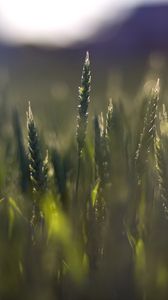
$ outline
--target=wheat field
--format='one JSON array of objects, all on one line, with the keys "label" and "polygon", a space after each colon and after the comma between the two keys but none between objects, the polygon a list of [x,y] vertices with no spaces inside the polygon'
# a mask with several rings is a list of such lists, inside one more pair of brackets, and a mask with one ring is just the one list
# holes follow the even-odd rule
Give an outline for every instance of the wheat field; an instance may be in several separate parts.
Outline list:
[{"label": "wheat field", "polygon": [[[158,78],[149,91],[141,94],[141,98],[129,113],[124,99],[110,99],[102,112],[89,113],[90,104],[93,100],[91,96],[92,72],[89,54],[87,51],[83,67],[76,108],[76,131],[66,140],[64,148],[59,147],[58,137],[46,130],[42,119],[39,123],[38,110],[35,114],[30,100],[27,104],[27,113],[23,116],[19,109],[13,108],[8,115],[8,103],[1,99],[0,160],[0,300],[17,300],[21,299],[34,300],[116,300],[122,299],[139,300],[168,300],[168,139],[168,117],[166,105],[162,99],[162,84]],[[67,124],[67,135],[69,129]]]}]

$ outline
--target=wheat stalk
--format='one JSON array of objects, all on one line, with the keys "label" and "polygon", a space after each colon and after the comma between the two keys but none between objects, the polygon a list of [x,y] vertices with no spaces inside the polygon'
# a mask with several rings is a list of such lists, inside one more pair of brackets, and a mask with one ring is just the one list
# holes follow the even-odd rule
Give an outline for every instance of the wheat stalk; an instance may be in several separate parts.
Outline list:
[{"label": "wheat stalk", "polygon": [[79,103],[78,107],[77,126],[76,136],[77,138],[78,158],[77,175],[76,180],[75,199],[75,203],[77,200],[78,188],[79,184],[80,168],[82,151],[85,143],[86,134],[88,119],[88,108],[90,100],[91,80],[90,61],[89,56],[89,52],[87,52],[86,55],[82,73],[81,81],[81,85],[79,88]]},{"label": "wheat stalk", "polygon": [[142,177],[141,176],[144,172],[146,163],[148,159],[148,153],[151,152],[154,146],[154,141],[156,134],[156,122],[158,106],[160,89],[159,78],[156,84],[156,85],[153,89],[152,89],[147,108],[144,120],[144,124],[142,134],[141,132],[140,139],[136,152],[135,159],[135,163],[138,175],[138,176]]},{"label": "wheat stalk", "polygon": [[28,152],[29,162],[30,178],[32,183],[33,191],[33,192],[37,193],[38,192],[45,192],[47,187],[47,156],[44,163],[42,157],[41,149],[38,135],[36,125],[34,121],[34,120],[30,104],[29,102],[29,106],[27,114],[27,119],[28,139]]},{"label": "wheat stalk", "polygon": [[109,162],[109,155],[107,139],[106,133],[106,129],[104,123],[104,118],[102,112],[101,114],[97,116],[96,115],[94,120],[95,138],[95,158],[96,174],[96,178],[99,177],[101,185],[103,185],[107,183],[109,178],[109,170],[108,166]]},{"label": "wheat stalk", "polygon": [[160,195],[161,197],[164,210],[166,216],[168,219],[168,165],[167,161],[168,145],[168,121],[167,112],[164,105],[163,104],[163,109],[161,114],[160,115],[159,133],[157,135],[155,141],[155,148],[156,166],[158,175],[160,191]]},{"label": "wheat stalk", "polygon": [[48,153],[47,151],[46,157],[44,161],[42,159],[41,149],[37,131],[36,124],[35,124],[30,104],[30,101],[29,104],[27,115],[27,119],[28,139],[28,150],[29,166],[30,178],[31,180],[34,197],[34,199],[32,217],[31,223],[34,229],[38,225],[43,223],[43,216],[40,207],[40,197],[45,193],[47,189],[48,167]]}]

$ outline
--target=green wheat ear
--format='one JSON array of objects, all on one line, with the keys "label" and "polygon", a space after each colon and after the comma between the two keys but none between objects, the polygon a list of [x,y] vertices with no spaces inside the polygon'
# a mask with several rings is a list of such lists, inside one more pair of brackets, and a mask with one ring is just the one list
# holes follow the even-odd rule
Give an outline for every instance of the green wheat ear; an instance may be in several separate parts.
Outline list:
[{"label": "green wheat ear", "polygon": [[111,131],[113,126],[113,105],[112,100],[110,97],[108,104],[106,118],[106,135],[109,136],[110,136]]},{"label": "green wheat ear", "polygon": [[160,122],[159,131],[156,137],[155,142],[155,148],[156,166],[158,175],[159,183],[160,194],[164,211],[165,213],[166,218],[168,218],[168,164],[167,160],[168,146],[168,121],[167,112],[164,105],[163,104],[163,109],[161,114],[160,115]]},{"label": "green wheat ear", "polygon": [[33,192],[42,194],[46,191],[47,187],[47,180],[48,160],[48,154],[46,157],[45,161],[43,162],[42,158],[41,149],[40,145],[36,126],[33,116],[30,104],[30,102],[29,101],[29,106],[27,114],[27,119],[28,139],[28,149],[29,167],[30,177],[32,184]]},{"label": "green wheat ear", "polygon": [[108,104],[106,116],[106,134],[109,140],[114,140],[112,139],[116,138],[118,142],[118,136],[122,135],[123,128],[122,127],[122,120],[121,120],[123,112],[123,109],[121,101],[118,103],[114,102],[110,97]]},{"label": "green wheat ear", "polygon": [[77,126],[77,133],[76,131],[77,139],[78,151],[78,155],[81,155],[85,142],[86,134],[88,119],[88,108],[90,100],[91,80],[90,61],[89,56],[89,52],[87,52],[83,68],[81,80],[81,85],[79,88],[79,103],[78,107]]},{"label": "green wheat ear", "polygon": [[143,174],[145,167],[145,165],[148,159],[148,155],[154,148],[154,141],[156,134],[156,122],[158,106],[159,99],[160,85],[159,79],[158,78],[156,85],[152,90],[151,93],[147,107],[146,114],[144,119],[144,123],[143,130],[140,136],[140,140],[137,149],[135,157],[135,162],[138,175],[139,177]]},{"label": "green wheat ear", "polygon": [[94,121],[95,141],[95,161],[96,171],[95,169],[96,175],[96,179],[99,178],[101,185],[103,185],[107,183],[109,178],[109,172],[108,168],[109,160],[109,155],[107,139],[106,133],[106,129],[104,123],[104,118],[102,112],[100,115],[96,116],[95,117]]},{"label": "green wheat ear", "polygon": [[86,133],[88,120],[88,108],[90,100],[91,80],[90,61],[89,56],[89,52],[87,52],[86,55],[82,73],[81,81],[81,85],[79,88],[79,103],[78,107],[77,126],[76,135],[77,141],[78,155],[77,160],[78,158],[77,169],[76,183],[75,190],[75,203],[76,201],[77,203],[80,172],[81,156],[83,148],[85,144]]}]

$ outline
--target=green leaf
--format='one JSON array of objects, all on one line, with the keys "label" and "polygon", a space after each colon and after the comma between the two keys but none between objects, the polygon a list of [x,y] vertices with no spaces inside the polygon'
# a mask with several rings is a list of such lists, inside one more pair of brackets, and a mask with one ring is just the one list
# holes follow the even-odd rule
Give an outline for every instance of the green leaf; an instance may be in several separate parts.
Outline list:
[{"label": "green leaf", "polygon": [[99,179],[96,183],[96,184],[93,189],[91,195],[92,203],[93,207],[94,207],[96,200],[97,196],[100,183]]},{"label": "green leaf", "polygon": [[23,217],[23,215],[20,209],[16,203],[16,201],[12,198],[10,196],[9,201],[9,203],[14,210],[21,216]]}]

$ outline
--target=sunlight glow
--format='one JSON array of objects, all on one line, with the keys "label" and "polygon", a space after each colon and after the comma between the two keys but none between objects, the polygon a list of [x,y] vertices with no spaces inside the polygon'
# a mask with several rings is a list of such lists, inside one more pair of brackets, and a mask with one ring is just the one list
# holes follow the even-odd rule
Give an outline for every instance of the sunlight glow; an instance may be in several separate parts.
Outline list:
[{"label": "sunlight glow", "polygon": [[83,1],[75,0],[18,0],[0,0],[0,35],[3,40],[9,40],[15,42],[19,42],[46,43],[51,44],[64,45],[72,43],[73,41],[82,40],[86,37],[91,36],[95,31],[103,22],[107,22],[109,20],[113,20],[121,9],[127,5],[134,5],[142,1],[124,0],[120,1],[108,0],[87,0]]}]

